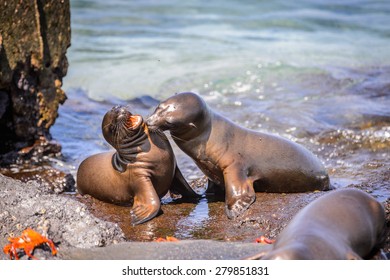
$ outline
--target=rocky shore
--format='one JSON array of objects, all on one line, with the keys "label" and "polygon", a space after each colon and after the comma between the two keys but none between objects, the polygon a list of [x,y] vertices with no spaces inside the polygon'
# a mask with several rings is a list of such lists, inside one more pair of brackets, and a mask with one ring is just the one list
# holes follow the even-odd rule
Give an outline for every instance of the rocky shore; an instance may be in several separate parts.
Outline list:
[{"label": "rocky shore", "polygon": [[[208,240],[192,240],[169,243],[143,242],[127,242],[124,233],[117,223],[108,222],[94,216],[85,204],[74,199],[74,195],[66,194],[56,194],[52,190],[33,181],[26,183],[0,175],[0,247],[3,248],[8,242],[8,236],[19,236],[24,229],[31,228],[52,239],[58,249],[58,256],[52,256],[49,248],[41,247],[34,251],[34,256],[40,259],[239,259],[257,253],[267,247],[251,242],[235,242],[231,243]],[[1,252],[0,259],[4,260],[10,258]],[[165,222],[170,219],[168,215],[162,218]],[[21,259],[28,259],[25,254]]]},{"label": "rocky shore", "polygon": [[[254,240],[262,234],[274,239],[299,209],[324,193],[319,192],[302,194],[257,194],[257,201],[242,218],[229,221],[224,214],[223,201],[209,202],[209,221],[202,227],[185,222],[196,205],[192,203],[168,203],[162,206],[163,213],[147,223],[133,227],[128,223],[129,207],[121,207],[100,202],[90,197],[83,197],[73,194],[56,194],[51,189],[32,181],[26,183],[0,175],[0,244],[2,248],[7,244],[9,236],[19,236],[24,229],[31,228],[51,238],[58,248],[58,256],[52,256],[48,247],[40,247],[34,251],[34,255],[41,259],[240,259],[266,250],[268,245],[255,244]],[[154,242],[158,237],[163,237],[173,235],[179,238],[179,242],[160,243]],[[390,212],[389,201],[385,202],[388,225],[389,229]],[[389,254],[390,242],[388,238],[382,252]],[[7,255],[0,253],[0,259],[8,259]],[[374,259],[382,258],[379,254]]]},{"label": "rocky shore", "polygon": [[[78,248],[87,248],[105,246],[124,241],[124,234],[117,224],[104,221],[95,217],[88,211],[83,203],[78,202],[65,194],[59,195],[33,181],[26,183],[0,175],[0,184],[1,188],[0,197],[0,245],[2,249],[8,242],[7,238],[10,236],[19,236],[24,229],[31,228],[49,237],[53,240],[58,247],[60,252],[63,248],[73,247]],[[36,256],[39,258],[51,258],[50,251],[36,250]],[[5,259],[9,258],[1,252],[0,259]]]}]

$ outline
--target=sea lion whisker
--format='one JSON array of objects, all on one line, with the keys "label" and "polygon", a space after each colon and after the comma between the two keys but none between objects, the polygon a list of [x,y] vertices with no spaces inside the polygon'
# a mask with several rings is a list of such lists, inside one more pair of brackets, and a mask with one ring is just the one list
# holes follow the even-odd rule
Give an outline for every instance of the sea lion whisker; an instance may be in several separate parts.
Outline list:
[{"label": "sea lion whisker", "polygon": [[174,135],[171,133],[171,137],[175,140],[178,140],[182,142],[186,142],[189,140],[186,140]]},{"label": "sea lion whisker", "polygon": [[104,129],[112,125],[114,123],[112,122],[109,123],[102,127],[102,129]]},{"label": "sea lion whisker", "polygon": [[150,127],[148,126],[149,131],[152,131],[150,132],[155,133],[159,135],[164,134],[162,130],[160,128],[156,127]]},{"label": "sea lion whisker", "polygon": [[118,133],[115,133],[113,140],[113,145],[115,149],[117,147],[119,143],[118,139],[119,137]]},{"label": "sea lion whisker", "polygon": [[149,126],[146,121],[146,127],[147,127],[149,131],[154,132],[160,128],[157,127]]},{"label": "sea lion whisker", "polygon": [[163,130],[157,128],[157,129],[152,130],[153,133],[155,133],[160,137],[164,139],[168,139],[167,136],[163,131]]},{"label": "sea lion whisker", "polygon": [[159,135],[165,135],[165,134],[161,129],[157,128],[152,130],[151,131]]},{"label": "sea lion whisker", "polygon": [[118,147],[118,146],[120,143],[121,129],[118,127],[117,127],[113,130],[115,131],[113,144],[116,146],[114,147]]}]

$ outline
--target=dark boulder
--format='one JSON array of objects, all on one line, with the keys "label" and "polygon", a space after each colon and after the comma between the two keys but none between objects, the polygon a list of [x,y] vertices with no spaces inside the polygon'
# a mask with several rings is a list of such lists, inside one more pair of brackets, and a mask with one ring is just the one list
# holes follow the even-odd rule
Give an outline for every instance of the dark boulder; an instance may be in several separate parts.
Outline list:
[{"label": "dark boulder", "polygon": [[47,139],[48,143],[51,138],[49,130],[54,123],[58,115],[58,108],[66,99],[65,92],[61,89],[62,79],[66,74],[68,66],[66,55],[67,49],[70,45],[70,11],[69,0],[54,1],[32,0],[25,1],[0,1],[0,132],[0,156],[9,155],[16,156],[15,152],[32,145],[38,140]]}]

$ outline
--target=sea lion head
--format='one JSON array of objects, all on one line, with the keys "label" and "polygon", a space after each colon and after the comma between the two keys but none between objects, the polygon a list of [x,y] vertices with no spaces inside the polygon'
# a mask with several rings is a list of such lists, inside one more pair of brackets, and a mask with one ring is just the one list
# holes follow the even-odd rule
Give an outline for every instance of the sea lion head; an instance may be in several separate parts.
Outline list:
[{"label": "sea lion head", "polygon": [[158,129],[169,130],[175,132],[184,132],[194,128],[198,128],[200,122],[204,121],[207,114],[208,109],[207,105],[199,95],[191,92],[182,92],[184,93],[179,93],[171,97],[160,103],[151,116],[146,121],[149,129],[154,130]]},{"label": "sea lion head", "polygon": [[142,127],[144,122],[142,116],[138,115],[133,115],[126,107],[122,106],[115,106],[109,111],[105,114],[102,123],[102,129],[103,135],[106,141],[115,148],[117,149],[120,144],[122,143],[124,138],[130,138],[138,134]]}]

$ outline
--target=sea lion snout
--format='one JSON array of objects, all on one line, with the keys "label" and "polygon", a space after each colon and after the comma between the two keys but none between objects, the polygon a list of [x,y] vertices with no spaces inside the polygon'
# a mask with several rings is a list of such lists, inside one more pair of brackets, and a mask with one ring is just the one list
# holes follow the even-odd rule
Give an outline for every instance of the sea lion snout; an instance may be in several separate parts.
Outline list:
[{"label": "sea lion snout", "polygon": [[126,107],[119,105],[118,105],[114,107],[105,115],[110,114],[112,114],[114,119],[115,118],[118,121],[125,120],[129,117],[133,115],[132,114]]},{"label": "sea lion snout", "polygon": [[151,116],[150,116],[146,119],[146,123],[149,129],[153,131],[160,129],[165,130],[169,129],[169,124],[168,120],[169,118],[167,110],[163,108],[160,103],[160,105],[155,110]]},{"label": "sea lion snout", "polygon": [[[106,112],[105,118],[110,118],[112,123],[116,123],[121,122],[126,125],[127,128],[135,128],[140,125],[143,121],[143,119],[141,115],[135,115],[130,112],[127,107],[118,105],[114,107],[107,113]],[[103,124],[107,122],[103,120]]]},{"label": "sea lion snout", "polygon": [[107,112],[104,117],[102,123],[102,125],[103,129],[106,125],[110,125],[115,124],[119,121],[122,121],[128,117],[132,115],[130,111],[125,107],[123,106],[117,105]]},{"label": "sea lion snout", "polygon": [[153,130],[154,128],[157,129],[159,127],[158,118],[154,112],[153,114],[146,119],[146,123],[149,128],[149,129]]},{"label": "sea lion snout", "polygon": [[157,130],[157,129],[174,131],[176,133],[186,133],[190,129],[199,127],[197,125],[197,121],[205,122],[205,117],[204,108],[207,106],[201,98],[197,94],[189,92],[184,92],[173,96],[160,103],[151,116],[147,118],[146,123],[150,129]]}]

